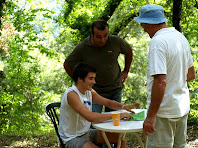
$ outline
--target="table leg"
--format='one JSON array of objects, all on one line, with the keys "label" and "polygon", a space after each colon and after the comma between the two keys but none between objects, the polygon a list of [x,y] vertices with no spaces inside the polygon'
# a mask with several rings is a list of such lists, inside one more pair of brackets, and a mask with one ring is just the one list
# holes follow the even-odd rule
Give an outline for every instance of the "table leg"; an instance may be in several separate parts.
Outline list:
[{"label": "table leg", "polygon": [[120,148],[121,144],[121,142],[124,138],[126,134],[127,133],[120,133],[119,136],[118,141],[117,148]]},{"label": "table leg", "polygon": [[138,134],[134,132],[134,133],[137,138],[140,145],[140,148],[144,148],[144,146],[142,142],[142,139]]},{"label": "table leg", "polygon": [[147,135],[144,135],[144,148],[147,148],[147,137],[148,139]]},{"label": "table leg", "polygon": [[109,148],[111,148],[111,146],[107,137],[104,130],[103,132],[102,130],[102,134],[105,141],[108,147]]}]

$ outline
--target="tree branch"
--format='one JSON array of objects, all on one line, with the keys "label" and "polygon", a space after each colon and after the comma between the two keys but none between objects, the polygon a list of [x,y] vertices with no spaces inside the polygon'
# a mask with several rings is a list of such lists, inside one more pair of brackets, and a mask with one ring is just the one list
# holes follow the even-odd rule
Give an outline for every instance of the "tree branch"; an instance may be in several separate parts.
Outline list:
[{"label": "tree branch", "polygon": [[0,0],[0,28],[1,30],[2,20],[3,19],[1,19],[3,15],[3,5],[5,4],[5,0]]},{"label": "tree branch", "polygon": [[66,4],[67,2],[67,7],[65,12],[64,15],[65,20],[67,20],[67,18],[74,8],[80,1],[81,0],[65,0]]},{"label": "tree branch", "polygon": [[104,11],[100,18],[106,21],[108,21],[113,14],[115,10],[119,5],[122,0],[111,0],[106,6]]},{"label": "tree branch", "polygon": [[122,21],[122,22],[111,31],[111,34],[117,35],[119,32],[129,24],[131,20],[134,20],[132,19],[138,15],[136,14],[134,14],[134,13],[130,15],[127,19],[123,20]]},{"label": "tree branch", "polygon": [[196,2],[195,6],[198,10],[198,4],[197,0],[195,0],[195,4]]}]

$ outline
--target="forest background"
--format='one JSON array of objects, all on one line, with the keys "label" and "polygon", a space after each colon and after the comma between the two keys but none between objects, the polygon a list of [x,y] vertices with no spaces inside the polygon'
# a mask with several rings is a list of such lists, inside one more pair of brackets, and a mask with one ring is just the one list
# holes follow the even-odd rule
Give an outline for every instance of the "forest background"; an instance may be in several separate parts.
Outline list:
[{"label": "forest background", "polygon": [[[128,77],[123,90],[123,103],[128,104],[137,101],[141,103],[141,108],[145,108],[147,95],[145,86],[146,82],[146,73],[148,46],[150,41],[149,36],[145,33],[138,23],[135,22],[133,18],[137,16],[142,6],[146,4],[158,4],[163,6],[165,10],[165,17],[170,20],[167,23],[170,27],[173,26],[184,34],[190,43],[196,72],[198,70],[198,63],[197,59],[198,51],[198,24],[198,1],[196,0],[136,0],[41,0],[0,0],[0,95],[0,134],[4,136],[7,135],[18,135],[16,136],[51,134],[54,129],[45,113],[44,108],[48,103],[53,102],[60,101],[63,92],[74,83],[66,73],[63,67],[64,60],[77,44],[90,34],[90,26],[92,22],[99,19],[103,19],[108,22],[111,34],[117,35],[126,40],[130,44],[133,49],[133,60]],[[190,90],[191,108],[188,120],[188,126],[193,125],[197,131],[198,123],[198,81],[196,73],[196,80],[189,82],[188,86]],[[124,66],[124,58],[121,55],[118,60],[122,69]]]}]

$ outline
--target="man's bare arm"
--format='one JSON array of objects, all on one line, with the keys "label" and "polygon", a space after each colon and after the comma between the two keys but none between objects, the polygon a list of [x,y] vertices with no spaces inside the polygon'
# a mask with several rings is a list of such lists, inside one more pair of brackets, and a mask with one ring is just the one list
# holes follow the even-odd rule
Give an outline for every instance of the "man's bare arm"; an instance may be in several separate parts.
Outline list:
[{"label": "man's bare arm", "polygon": [[[107,120],[112,119],[112,115],[110,114],[100,114],[102,113],[93,112],[89,111],[87,107],[84,106],[80,100],[80,99],[76,92],[69,92],[67,97],[68,103],[75,111],[83,117],[90,122],[101,122]],[[128,113],[121,113],[120,117],[123,118],[124,118],[128,119],[132,117],[132,115]]]},{"label": "man's bare arm", "polygon": [[132,54],[132,49],[126,54],[125,55],[125,67],[121,74],[120,79],[120,80],[123,84],[126,79],[128,75],[128,71],[129,72],[132,61],[133,53]]},{"label": "man's bare arm", "polygon": [[166,85],[166,75],[155,75],[154,78],[154,80],[152,88],[151,99],[151,103],[149,108],[148,113],[149,114],[152,116],[155,116],[157,113],[159,108],[164,96]]},{"label": "man's bare arm", "polygon": [[124,71],[129,72],[130,67],[132,62],[133,56],[132,48],[125,56],[125,66]]},{"label": "man's bare arm", "polygon": [[194,66],[193,66],[189,68],[188,71],[187,78],[187,82],[191,81],[191,80],[195,79],[195,73]]},{"label": "man's bare arm", "polygon": [[120,103],[116,101],[105,98],[101,96],[93,89],[91,91],[93,97],[92,98],[94,103],[99,104],[105,106],[114,110],[118,110],[122,109],[128,110],[126,111],[132,112],[131,109],[134,108],[138,108],[140,105],[140,103],[136,102],[130,105],[124,105],[124,108],[123,107],[123,105]]},{"label": "man's bare arm", "polygon": [[153,133],[155,131],[156,115],[159,109],[159,108],[164,96],[166,85],[166,75],[155,75],[154,78],[154,80],[152,88],[151,97],[151,101],[148,111],[147,117],[144,122],[143,126],[143,130],[145,135],[148,135],[148,133]]}]

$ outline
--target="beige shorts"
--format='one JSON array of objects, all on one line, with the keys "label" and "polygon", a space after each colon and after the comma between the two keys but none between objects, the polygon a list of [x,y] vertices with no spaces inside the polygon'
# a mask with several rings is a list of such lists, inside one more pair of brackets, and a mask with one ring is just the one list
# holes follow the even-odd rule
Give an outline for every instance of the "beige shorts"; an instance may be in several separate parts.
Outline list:
[{"label": "beige shorts", "polygon": [[153,133],[148,135],[148,148],[185,148],[186,144],[187,123],[187,122],[188,114],[184,116],[179,118],[163,118],[157,117],[156,120],[156,126],[155,124],[156,131]]}]

